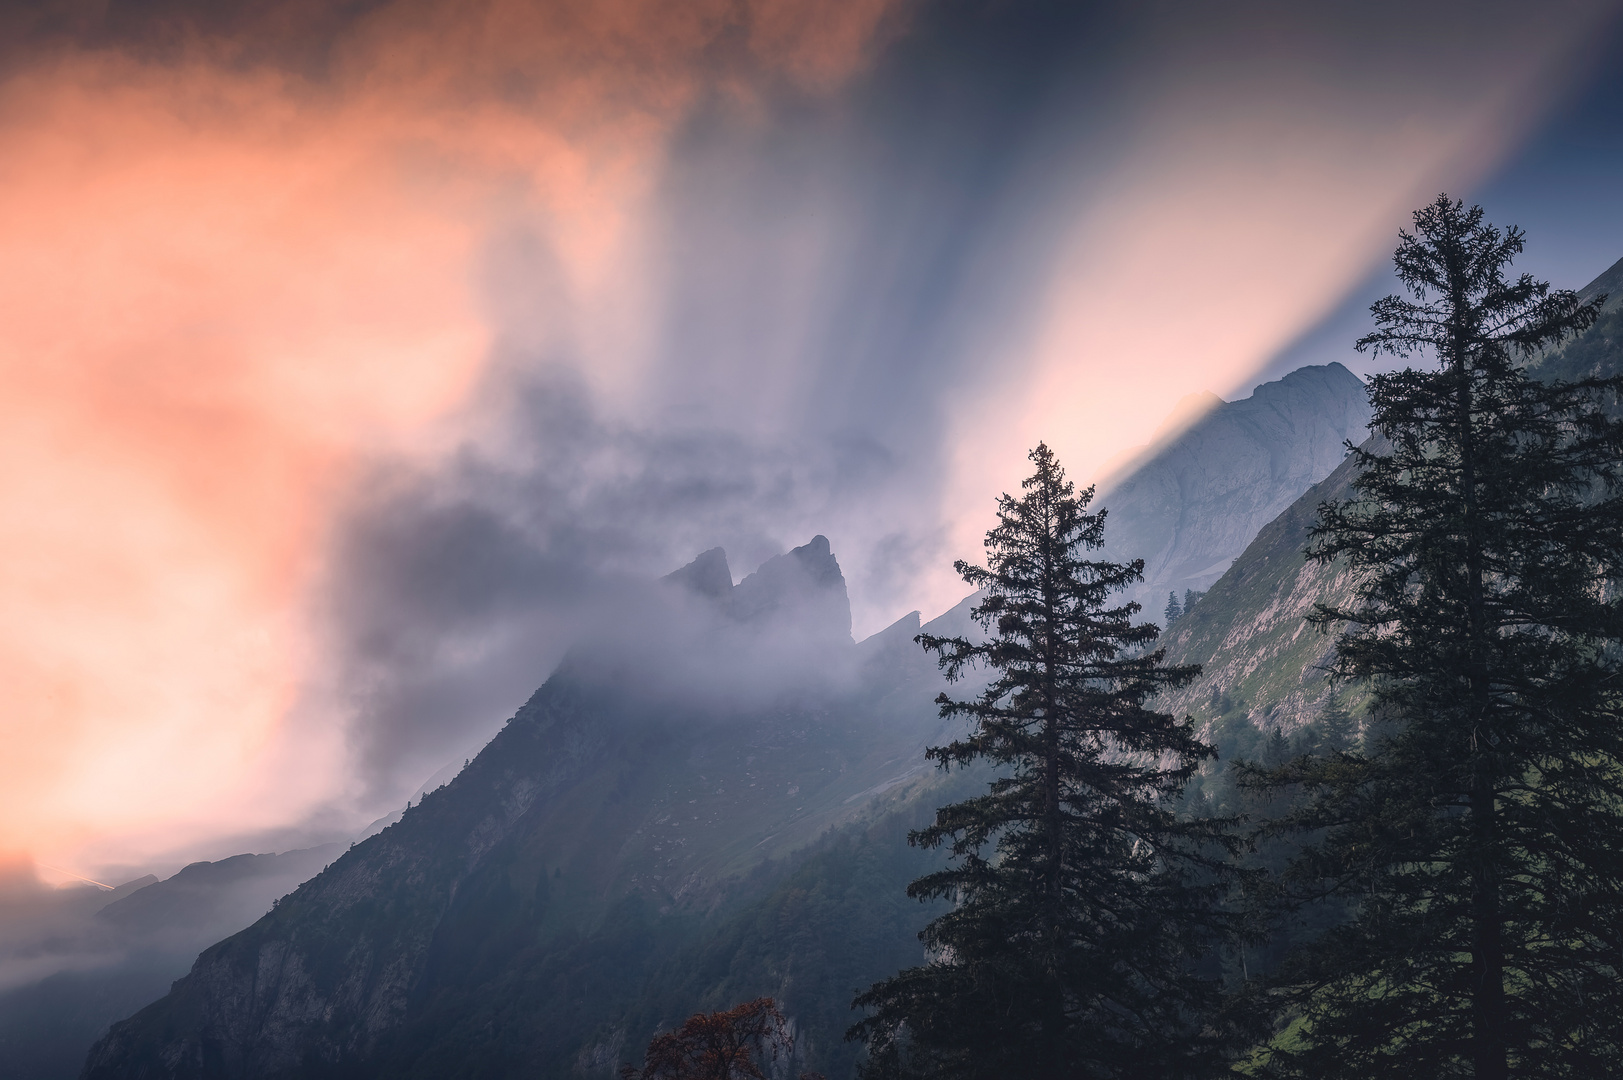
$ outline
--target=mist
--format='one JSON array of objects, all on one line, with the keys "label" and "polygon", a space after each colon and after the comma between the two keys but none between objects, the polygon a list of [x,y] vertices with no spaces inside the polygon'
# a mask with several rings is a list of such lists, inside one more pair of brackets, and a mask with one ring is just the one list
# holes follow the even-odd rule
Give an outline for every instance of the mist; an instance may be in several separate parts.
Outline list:
[{"label": "mist", "polygon": [[[468,731],[488,732],[547,672],[571,641],[632,617],[644,582],[717,545],[745,570],[818,532],[829,535],[850,583],[855,636],[872,634],[914,606],[935,615],[964,596],[951,560],[977,557],[995,494],[1018,483],[1026,448],[1041,437],[1062,448],[1079,483],[1101,478],[1120,451],[1147,442],[1186,391],[1234,393],[1377,262],[1410,201],[1437,184],[1464,183],[1493,163],[1556,87],[1543,65],[1575,44],[1549,38],[1544,60],[1512,43],[1533,29],[1511,5],[1480,13],[1460,61],[1417,75],[1409,59],[1448,28],[1440,15],[1408,42],[1385,40],[1398,17],[1387,9],[1326,21],[1255,4],[1229,26],[1097,6],[1006,8],[921,6],[879,60],[834,95],[768,94],[745,109],[723,96],[700,102],[675,135],[657,185],[638,274],[645,338],[610,358],[593,351],[600,312],[561,301],[559,258],[534,231],[492,239],[482,273],[501,335],[468,439],[443,461],[404,479],[385,464],[351,508],[332,605],[337,685],[368,687],[351,711],[360,756],[378,776],[427,774]],[[1518,92],[1490,95],[1463,59],[1477,49],[1519,74]],[[1367,154],[1382,165],[1342,175]],[[1387,126],[1401,97],[1405,128]]]},{"label": "mist", "polygon": [[4,843],[81,872],[229,854],[254,837],[333,839],[393,807],[443,765],[472,755],[577,642],[632,622],[663,575],[720,546],[738,577],[821,533],[840,559],[858,640],[914,609],[938,615],[964,596],[951,560],[977,557],[996,494],[1019,483],[1029,446],[1047,439],[1080,484],[1100,479],[1121,450],[1145,444],[1186,393],[1236,394],[1368,279],[1413,207],[1444,188],[1466,193],[1494,169],[1595,59],[1586,49],[1616,4],[1367,5],[1335,12],[1267,2],[1235,6],[924,3],[855,5],[838,21],[805,4],[699,5],[678,17],[653,4],[489,3],[467,8],[403,0],[331,11],[316,4],[59,7],[18,23],[0,85],[0,138],[23,168],[3,178],[9,281],[0,348],[9,385],[0,471],[12,507],[2,668],[18,691]]}]

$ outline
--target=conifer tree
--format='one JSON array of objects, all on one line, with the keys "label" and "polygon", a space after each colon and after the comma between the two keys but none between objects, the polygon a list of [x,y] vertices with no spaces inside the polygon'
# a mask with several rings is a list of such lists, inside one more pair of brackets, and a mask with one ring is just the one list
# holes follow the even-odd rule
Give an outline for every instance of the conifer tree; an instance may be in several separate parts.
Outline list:
[{"label": "conifer tree", "polygon": [[1330,754],[1355,748],[1359,739],[1358,724],[1337,694],[1332,694],[1320,711],[1315,724],[1319,749]]},{"label": "conifer tree", "polygon": [[974,664],[989,669],[992,681],[974,700],[938,699],[942,715],[973,721],[965,738],[926,751],[942,767],[988,764],[996,770],[986,794],[938,809],[934,824],[910,836],[910,843],[948,850],[952,865],[910,884],[914,898],[950,898],[955,906],[921,933],[930,960],[876,985],[856,1000],[872,1014],[851,1030],[869,1046],[868,1074],[966,1079],[1202,1076],[1217,1066],[1221,1047],[1202,1017],[1215,1000],[1215,984],[1191,970],[1222,921],[1214,912],[1227,839],[1221,822],[1181,820],[1173,802],[1200,762],[1215,755],[1190,722],[1147,708],[1147,698],[1195,678],[1198,668],[1165,666],[1154,624],[1136,623],[1137,603],[1112,604],[1111,595],[1141,579],[1142,560],[1125,565],[1088,559],[1102,544],[1105,514],[1087,512],[1094,489],[1076,492],[1048,447],[1040,444],[1029,456],[1036,466],[1020,497],[1000,497],[997,526],[986,535],[987,566],[958,562],[955,569],[984,596],[972,614],[991,635],[983,641],[920,635],[951,680]]},{"label": "conifer tree", "polygon": [[1300,786],[1306,798],[1287,826],[1324,831],[1287,872],[1284,884],[1298,896],[1340,896],[1354,902],[1354,915],[1287,964],[1283,980],[1304,1020],[1270,1053],[1268,1071],[1289,1076],[1422,1078],[1595,1077],[1615,1074],[1623,1049],[1623,686],[1617,642],[1623,634],[1623,426],[1612,418],[1623,379],[1538,382],[1518,362],[1592,324],[1600,307],[1525,276],[1509,281],[1504,270],[1523,248],[1523,233],[1485,225],[1482,210],[1443,197],[1416,213],[1414,233],[1402,233],[1395,268],[1414,299],[1391,296],[1373,305],[1378,327],[1358,347],[1405,357],[1427,351],[1436,363],[1373,377],[1374,428],[1391,449],[1359,451],[1355,498],[1321,507],[1308,558],[1344,561],[1360,581],[1354,603],[1319,607],[1316,622],[1341,626],[1336,675],[1367,682],[1377,723],[1358,746],[1287,765],[1264,782]]},{"label": "conifer tree", "polygon": [[1176,592],[1169,592],[1169,597],[1164,610],[1165,624],[1168,628],[1182,616],[1183,609],[1179,602]]}]

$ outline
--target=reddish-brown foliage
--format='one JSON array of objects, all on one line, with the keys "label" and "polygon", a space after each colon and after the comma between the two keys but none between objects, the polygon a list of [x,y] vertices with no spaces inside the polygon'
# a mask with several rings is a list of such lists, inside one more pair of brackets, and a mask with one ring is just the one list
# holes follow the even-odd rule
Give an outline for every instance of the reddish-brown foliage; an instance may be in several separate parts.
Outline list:
[{"label": "reddish-brown foliage", "polygon": [[[655,1036],[648,1046],[642,1069],[627,1064],[621,1070],[622,1080],[766,1080],[765,1067],[794,1048],[787,1021],[772,998],[759,998],[728,1010],[691,1016],[679,1029]],[[803,1073],[800,1080],[823,1080],[814,1074]]]}]

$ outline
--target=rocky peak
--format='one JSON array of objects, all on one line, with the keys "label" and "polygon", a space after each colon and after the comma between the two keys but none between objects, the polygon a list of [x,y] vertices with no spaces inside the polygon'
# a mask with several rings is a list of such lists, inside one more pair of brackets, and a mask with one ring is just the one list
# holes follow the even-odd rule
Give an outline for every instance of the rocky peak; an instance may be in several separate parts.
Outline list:
[{"label": "rocky peak", "polygon": [[804,545],[767,560],[735,586],[724,549],[717,547],[701,553],[693,561],[661,579],[662,583],[680,588],[690,594],[713,602],[734,621],[791,633],[796,637],[840,640],[850,644],[851,615],[846,580],[826,536],[818,534]]},{"label": "rocky peak", "polygon": [[851,615],[845,579],[826,537],[819,534],[806,544],[768,560],[731,590],[730,603],[734,618],[747,622],[795,623],[804,632],[850,639]]},{"label": "rocky peak", "polygon": [[733,590],[732,576],[724,549],[718,546],[701,553],[692,562],[660,579],[664,582],[679,586],[697,595],[714,599],[723,599]]},{"label": "rocky peak", "polygon": [[1306,490],[1329,475],[1343,461],[1346,441],[1364,440],[1371,412],[1364,384],[1342,364],[1334,363],[1297,369],[1278,380],[1257,386],[1250,397],[1232,402],[1207,402],[1200,418],[1169,437],[1100,495],[1099,503],[1111,511],[1106,530],[1106,552],[1112,559],[1145,559],[1145,582],[1128,595],[1144,605],[1147,618],[1157,619],[1170,591],[1203,590],[1213,583],[1261,530]]}]

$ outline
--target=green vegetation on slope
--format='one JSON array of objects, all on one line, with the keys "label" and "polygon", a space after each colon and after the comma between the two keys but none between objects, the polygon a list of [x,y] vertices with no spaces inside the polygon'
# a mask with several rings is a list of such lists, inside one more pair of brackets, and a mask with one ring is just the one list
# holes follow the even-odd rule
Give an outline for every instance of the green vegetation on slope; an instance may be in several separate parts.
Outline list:
[{"label": "green vegetation on slope", "polygon": [[1304,621],[1314,603],[1347,592],[1352,583],[1343,567],[1308,565],[1303,552],[1320,502],[1346,496],[1354,465],[1349,459],[1262,530],[1234,565],[1173,626],[1164,639],[1170,663],[1202,665],[1202,675],[1188,686],[1163,693],[1159,703],[1171,712],[1187,714],[1219,736],[1242,728],[1296,730],[1318,715],[1332,694],[1326,679],[1335,639]]}]

